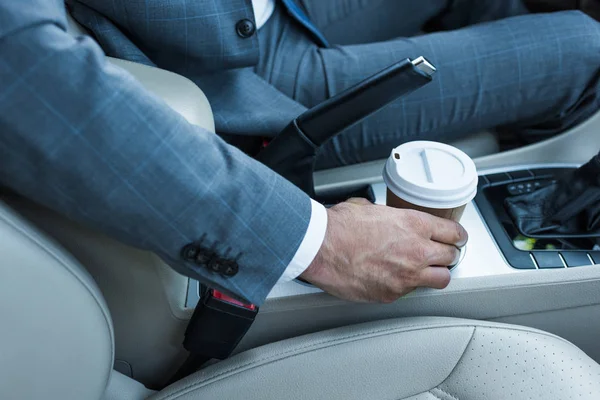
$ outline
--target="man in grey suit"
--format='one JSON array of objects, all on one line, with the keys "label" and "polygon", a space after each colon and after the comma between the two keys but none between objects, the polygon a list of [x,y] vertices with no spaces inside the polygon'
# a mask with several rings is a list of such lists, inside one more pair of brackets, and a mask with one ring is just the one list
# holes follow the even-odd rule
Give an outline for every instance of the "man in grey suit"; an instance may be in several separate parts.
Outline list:
[{"label": "man in grey suit", "polygon": [[[446,267],[458,258],[458,250],[468,239],[461,225],[418,212],[391,209],[355,199],[326,210],[284,179],[207,130],[191,125],[122,70],[107,63],[102,49],[90,38],[69,36],[63,0],[0,1],[0,186],[32,199],[63,214],[135,246],[153,251],[180,272],[195,277],[209,286],[259,305],[278,281],[302,277],[336,296],[357,301],[392,301],[418,286],[445,287],[451,278]],[[166,52],[155,57],[180,72],[217,73],[216,82],[235,84],[239,73],[217,72],[258,61],[256,37],[234,43],[218,39],[230,28],[221,19],[252,17],[248,2],[236,9],[236,1],[199,2],[202,14],[188,15],[193,22],[182,31],[158,29],[170,20],[185,28],[185,9],[173,2],[132,0],[127,2],[97,2],[98,7],[111,4],[106,10],[127,16],[118,26],[132,25],[130,38],[98,14],[89,14],[90,21],[97,20],[98,38],[103,31],[105,51],[138,61],[147,61],[152,45]],[[274,119],[266,112],[264,124],[296,114],[284,106]],[[248,133],[262,133],[262,129],[248,125]],[[228,123],[221,113],[220,129]],[[268,86],[255,74],[254,82]],[[232,120],[231,127],[243,126]]]},{"label": "man in grey suit", "polygon": [[[600,43],[600,23],[578,11],[531,15],[523,0],[234,0],[112,0],[69,0],[75,18],[93,32],[100,44],[109,55],[158,66],[181,73],[196,82],[207,95],[214,109],[218,133],[239,144],[241,136],[275,136],[297,114],[401,59],[423,56],[439,68],[434,83],[390,105],[362,123],[347,130],[323,147],[317,161],[318,169],[388,157],[391,148],[403,142],[418,139],[448,141],[485,129],[501,129],[519,133],[527,140],[545,138],[578,124],[599,109]],[[572,7],[573,0],[554,1],[553,8]]]},{"label": "man in grey suit", "polygon": [[[322,146],[317,162],[319,169],[386,157],[392,147],[413,139],[448,141],[485,128],[511,129],[531,140],[547,137],[578,124],[600,109],[600,23],[578,11],[531,15],[523,0],[111,0],[68,0],[74,17],[91,32],[107,54],[168,69],[185,75],[198,84],[208,96],[215,113],[218,134],[252,153],[252,137],[272,137],[302,112],[401,59],[424,56],[439,68],[433,83],[391,105]],[[246,210],[229,197],[238,195],[231,185],[222,194],[231,206],[214,210],[227,216],[233,209],[240,218],[225,225],[215,222],[209,238],[237,249],[236,240],[270,246],[276,255],[264,252],[251,261],[279,260],[288,265],[281,277],[285,280],[300,275],[339,296],[354,299],[393,300],[407,288],[423,285],[444,287],[450,278],[446,271],[429,265],[446,264],[454,254],[449,245],[465,234],[437,235],[431,224],[444,225],[430,219],[421,232],[394,211],[365,205],[345,204],[325,212],[321,206],[311,202],[310,220],[307,199],[292,207],[306,218],[299,231],[308,232],[303,236],[286,232],[298,222],[287,206],[267,216],[274,208],[271,202],[296,191],[285,184],[275,196],[271,188],[254,194]],[[262,279],[257,269],[240,284],[239,290],[261,290],[261,299],[281,273],[281,267]],[[281,181],[261,168],[258,175],[274,185]],[[274,216],[286,213],[278,232],[272,232]],[[253,235],[240,234],[240,226],[258,224]],[[415,257],[423,270],[404,269]],[[261,210],[255,218],[248,216],[250,208]],[[224,232],[222,226],[233,226],[232,232]],[[572,1],[564,0],[565,8],[573,7]],[[248,170],[259,168],[247,160]],[[385,279],[388,275],[397,279],[390,284]],[[190,157],[188,148],[179,157]],[[236,182],[244,182],[246,171]],[[388,249],[387,256],[377,249]],[[281,254],[282,245],[289,253]]]}]

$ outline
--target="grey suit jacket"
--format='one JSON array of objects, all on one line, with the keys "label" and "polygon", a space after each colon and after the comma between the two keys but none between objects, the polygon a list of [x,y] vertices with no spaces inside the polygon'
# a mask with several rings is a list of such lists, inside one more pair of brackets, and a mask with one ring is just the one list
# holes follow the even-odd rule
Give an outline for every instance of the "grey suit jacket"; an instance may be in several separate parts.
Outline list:
[{"label": "grey suit jacket", "polygon": [[259,51],[257,34],[244,38],[237,34],[236,24],[245,19],[254,20],[251,0],[199,0],[180,2],[166,0],[68,0],[72,15],[81,24],[90,30],[108,55],[150,65],[154,65],[182,74],[197,83],[207,96],[213,107],[217,132],[221,134],[276,136],[293,118],[304,112],[306,108],[280,92],[252,71],[259,59]]},{"label": "grey suit jacket", "polygon": [[[180,272],[193,276],[211,286],[260,304],[281,275],[303,239],[310,217],[310,199],[285,180],[224,142],[216,135],[188,123],[159,99],[147,92],[127,73],[107,63],[100,47],[89,38],[73,39],[67,32],[63,0],[0,1],[0,184],[72,218],[95,227],[130,244],[154,251]],[[163,2],[132,0],[125,2],[95,1],[97,7],[121,7],[122,25],[135,24],[141,36],[148,34],[148,40],[137,39],[156,48],[176,41],[158,27],[183,16]],[[203,71],[249,64],[255,60],[255,42],[242,42],[230,48],[212,44],[215,36],[206,36],[206,46],[179,55],[186,42],[182,39],[175,49],[159,56],[162,64],[183,62],[182,70],[198,63]],[[234,10],[236,16],[247,16],[247,7],[220,0],[200,3],[216,6],[215,13]],[[209,34],[200,25],[188,24],[188,34],[198,37]],[[121,31],[98,23],[118,46]],[[134,59],[143,55],[134,46],[121,47]],[[204,19],[190,8],[187,16]],[[203,23],[216,24],[215,18]]]}]

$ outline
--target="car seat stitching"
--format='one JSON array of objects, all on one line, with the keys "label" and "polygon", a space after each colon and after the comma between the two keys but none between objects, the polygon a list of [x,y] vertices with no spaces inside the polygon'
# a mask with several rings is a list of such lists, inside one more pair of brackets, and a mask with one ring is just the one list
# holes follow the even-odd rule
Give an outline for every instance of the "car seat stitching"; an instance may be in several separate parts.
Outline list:
[{"label": "car seat stitching", "polygon": [[[177,395],[193,386],[198,385],[198,387],[209,385],[219,380],[220,377],[229,373],[238,371],[247,367],[255,366],[264,362],[284,360],[289,355],[293,356],[303,354],[315,350],[319,350],[320,346],[324,345],[341,344],[351,342],[352,340],[344,342],[345,340],[363,337],[373,337],[387,333],[398,332],[411,332],[417,330],[429,330],[441,327],[445,328],[454,327],[469,327],[469,325],[458,325],[454,326],[440,325],[441,326],[426,327],[412,326],[411,329],[395,328],[390,328],[365,332],[358,334],[350,335],[331,340],[327,340],[306,345],[252,361],[242,365],[228,369],[208,378],[203,382],[196,382],[184,387],[172,395]],[[167,397],[171,399],[176,397]],[[290,354],[292,353],[299,353],[297,354]]]},{"label": "car seat stitching", "polygon": [[[432,391],[428,391],[428,393],[432,395],[435,399],[443,400],[442,398],[438,396],[434,393]],[[436,388],[432,389],[433,390]]]},{"label": "car seat stitching", "polygon": [[[369,338],[396,331],[397,333],[410,332],[417,330],[426,330],[435,329],[441,327],[445,328],[458,327],[469,327],[469,325],[443,325],[427,327],[422,327],[415,325],[410,327],[398,328],[391,328],[369,331],[358,334],[349,335],[335,339],[313,343],[275,354],[235,367],[229,369],[207,378],[205,381],[195,382],[184,387],[168,396],[184,394],[182,392],[198,384],[197,388],[217,382],[218,378],[229,373],[238,371],[247,367],[255,368],[259,364],[274,361],[278,361],[289,358],[290,353],[299,353],[290,356],[305,354],[312,351],[318,350],[324,345],[337,345],[352,342],[352,340],[347,340],[362,337]],[[167,397],[170,399],[176,397]]]},{"label": "car seat stitching", "polygon": [[438,387],[435,388],[431,390],[437,390],[441,392],[450,397],[451,400],[459,400],[458,398]]},{"label": "car seat stitching", "polygon": [[[342,337],[337,339],[324,341],[307,345],[263,358],[226,370],[208,378],[204,381],[191,383],[185,386],[174,393],[158,399],[175,399],[191,388],[196,389],[215,383],[223,379],[222,376],[231,373],[241,373],[244,368],[250,369],[258,367],[258,364],[274,361],[279,361],[285,359],[291,353],[299,352],[296,354],[292,354],[292,356],[306,353],[318,349],[317,347],[328,344],[342,344],[341,342],[345,340],[372,335],[380,335],[384,333],[399,332],[409,332],[417,330],[427,330],[443,328],[466,327],[476,328],[477,326],[465,324],[461,324],[447,325],[442,324],[431,326],[424,326],[414,325],[409,327],[380,329]],[[526,332],[557,339],[568,344],[572,344],[564,339],[548,333],[536,331],[524,328],[510,328],[502,326],[492,326],[489,328]],[[299,353],[303,350],[309,350],[302,353]]]},{"label": "car seat stitching", "polygon": [[442,389],[438,388],[440,386],[446,382],[453,374],[457,368],[463,361],[469,347],[472,342],[477,331],[477,326],[474,326],[473,333],[472,331],[471,336],[465,347],[461,356],[456,364],[452,369],[446,378],[438,385],[437,389],[438,389],[445,393]]}]

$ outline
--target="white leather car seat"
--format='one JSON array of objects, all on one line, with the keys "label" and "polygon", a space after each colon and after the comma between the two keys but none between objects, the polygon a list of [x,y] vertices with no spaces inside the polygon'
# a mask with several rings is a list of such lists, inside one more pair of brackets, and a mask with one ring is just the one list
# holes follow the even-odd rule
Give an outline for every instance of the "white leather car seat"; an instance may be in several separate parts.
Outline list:
[{"label": "white leather car seat", "polygon": [[159,392],[152,392],[131,379],[112,371],[114,340],[110,315],[101,294],[90,275],[63,249],[4,204],[0,203],[0,371],[0,398],[24,400],[132,400],[267,399],[411,399],[415,400],[526,399],[600,399],[600,366],[572,344],[556,336],[537,330],[516,326],[447,318],[420,318],[391,320],[346,327],[278,342],[242,353],[206,368]]}]

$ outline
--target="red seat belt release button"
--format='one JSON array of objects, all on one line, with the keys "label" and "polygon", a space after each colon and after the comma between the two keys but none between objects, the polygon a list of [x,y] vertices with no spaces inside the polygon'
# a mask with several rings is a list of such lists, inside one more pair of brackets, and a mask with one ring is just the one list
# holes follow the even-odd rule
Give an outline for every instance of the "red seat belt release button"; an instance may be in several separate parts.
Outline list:
[{"label": "red seat belt release button", "polygon": [[212,294],[214,298],[232,304],[254,311],[257,307],[255,305],[251,304],[245,304],[216,290],[212,290]]}]

